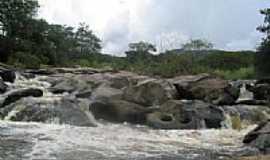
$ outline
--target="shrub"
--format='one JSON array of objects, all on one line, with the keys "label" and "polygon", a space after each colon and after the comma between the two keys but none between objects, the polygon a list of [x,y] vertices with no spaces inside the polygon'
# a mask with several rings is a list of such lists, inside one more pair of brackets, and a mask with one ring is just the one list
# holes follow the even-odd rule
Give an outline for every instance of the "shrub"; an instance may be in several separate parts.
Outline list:
[{"label": "shrub", "polygon": [[41,58],[39,58],[36,56],[28,53],[20,52],[16,52],[14,55],[9,58],[8,62],[9,64],[13,64],[15,67],[26,68],[32,69],[36,69],[40,68],[41,62],[42,62]]},{"label": "shrub", "polygon": [[232,80],[243,79],[251,79],[255,78],[255,72],[254,67],[250,67],[246,68],[241,68],[237,70],[215,70],[213,73],[226,79]]}]

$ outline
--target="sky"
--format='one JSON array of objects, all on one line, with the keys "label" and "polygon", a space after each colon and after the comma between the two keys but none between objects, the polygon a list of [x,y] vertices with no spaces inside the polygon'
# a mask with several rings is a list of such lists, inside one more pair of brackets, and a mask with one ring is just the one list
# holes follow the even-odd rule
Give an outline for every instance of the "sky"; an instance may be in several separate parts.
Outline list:
[{"label": "sky", "polygon": [[86,22],[90,27],[103,41],[103,52],[118,55],[123,55],[124,51],[128,49],[128,44],[132,42],[145,41],[155,44],[160,51],[171,49],[180,48],[182,44],[187,42],[191,39],[205,39],[213,43],[217,49],[236,50],[254,50],[259,43],[263,35],[256,31],[256,27],[263,23],[263,16],[260,15],[259,10],[270,6],[269,0],[39,0],[41,7],[39,17],[46,19],[51,23],[63,24],[76,27],[81,22]]}]

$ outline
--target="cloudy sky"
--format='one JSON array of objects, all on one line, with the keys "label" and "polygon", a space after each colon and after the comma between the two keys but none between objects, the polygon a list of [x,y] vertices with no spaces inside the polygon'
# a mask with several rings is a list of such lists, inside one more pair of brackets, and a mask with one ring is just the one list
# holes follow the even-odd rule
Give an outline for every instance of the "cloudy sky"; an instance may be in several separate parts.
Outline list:
[{"label": "cloudy sky", "polygon": [[40,17],[47,19],[50,23],[56,23],[65,24],[73,26],[77,26],[79,22],[86,22],[103,41],[104,52],[108,52],[120,55],[127,49],[128,43],[144,40],[156,44],[162,50],[173,48],[178,48],[184,43],[190,39],[199,38],[206,39],[214,43],[216,48],[231,50],[243,50],[254,49],[259,42],[262,36],[256,31],[256,27],[263,23],[263,18],[259,13],[259,9],[270,7],[270,0],[39,0],[41,5]]}]

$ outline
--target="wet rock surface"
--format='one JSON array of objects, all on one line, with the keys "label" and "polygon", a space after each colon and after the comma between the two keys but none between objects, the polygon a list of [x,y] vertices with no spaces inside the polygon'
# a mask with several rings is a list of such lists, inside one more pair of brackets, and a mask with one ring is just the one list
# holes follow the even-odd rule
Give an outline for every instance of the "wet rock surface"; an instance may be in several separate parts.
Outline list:
[{"label": "wet rock surface", "polygon": [[17,102],[15,101],[22,99],[20,98],[29,97],[42,97],[43,95],[43,91],[41,89],[35,88],[26,88],[28,89],[23,89],[13,90],[2,97],[3,99],[2,103],[0,104],[0,108],[2,108],[14,102]]},{"label": "wet rock surface", "polygon": [[[86,126],[91,127],[96,126],[96,122],[90,112],[86,110],[88,104],[83,104],[83,103],[77,100],[67,99],[62,98],[53,100],[40,99],[32,98],[25,98],[2,109],[0,111],[5,120],[15,121],[34,122],[54,123],[61,124],[66,124],[78,126]],[[83,107],[82,105],[87,105]]]},{"label": "wet rock surface", "polygon": [[6,92],[8,86],[4,83],[2,79],[0,77],[0,94]]},{"label": "wet rock surface", "polygon": [[4,80],[2,81],[9,82],[13,83],[15,81],[16,77],[15,71],[8,69],[6,69],[0,68],[0,77]]},{"label": "wet rock surface", "polygon": [[270,120],[267,121],[262,123],[256,128],[248,134],[245,137],[243,141],[245,143],[257,148],[261,151],[266,154],[270,154]]}]

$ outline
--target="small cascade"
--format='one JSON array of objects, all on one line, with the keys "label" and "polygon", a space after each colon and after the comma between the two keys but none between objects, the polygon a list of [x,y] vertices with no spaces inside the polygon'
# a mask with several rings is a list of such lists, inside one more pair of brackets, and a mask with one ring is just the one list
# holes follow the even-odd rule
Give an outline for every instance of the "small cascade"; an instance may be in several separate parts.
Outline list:
[{"label": "small cascade", "polygon": [[240,90],[240,95],[238,101],[251,100],[255,99],[254,98],[254,96],[252,92],[248,91],[246,86],[248,85],[244,82],[241,87]]}]

